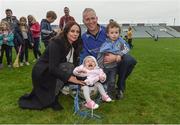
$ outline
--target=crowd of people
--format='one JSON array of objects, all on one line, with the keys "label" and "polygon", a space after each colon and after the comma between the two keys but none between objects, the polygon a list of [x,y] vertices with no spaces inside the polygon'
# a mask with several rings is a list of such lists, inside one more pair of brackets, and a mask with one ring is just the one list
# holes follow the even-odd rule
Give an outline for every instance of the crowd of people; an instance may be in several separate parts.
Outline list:
[{"label": "crowd of people", "polygon": [[[50,107],[55,110],[61,110],[63,108],[59,102],[58,98],[64,85],[71,84],[75,84],[81,86],[86,101],[85,106],[90,109],[95,109],[100,106],[90,98],[90,87],[96,87],[99,91],[102,97],[102,101],[109,102],[113,100],[118,100],[124,98],[126,80],[133,70],[137,62],[132,56],[128,54],[128,53],[132,47],[132,30],[129,34],[128,41],[127,43],[120,35],[121,29],[119,25],[116,21],[112,20],[109,23],[106,28],[98,23],[98,18],[94,9],[90,8],[85,8],[82,14],[83,18],[83,22],[87,29],[85,33],[81,35],[81,27],[69,13],[70,11],[68,7],[64,7],[64,11],[65,15],[60,18],[59,26],[59,30],[53,30],[51,25],[57,18],[55,11],[47,11],[45,19],[42,19],[40,25],[36,20],[33,15],[29,15],[27,17],[21,17],[18,21],[10,9],[6,9],[6,18],[2,19],[0,26],[0,47],[1,51],[0,60],[0,68],[3,68],[2,62],[4,50],[6,53],[8,67],[12,67],[12,47],[15,47],[16,53],[20,52],[20,66],[23,66],[24,64],[29,65],[28,54],[28,49],[32,47],[36,62],[32,70],[32,90],[29,94],[25,94],[18,99],[19,106],[24,109],[35,109],[41,110]],[[40,38],[46,48],[42,54],[39,48],[40,44]],[[117,82],[115,81],[117,76]]]}]

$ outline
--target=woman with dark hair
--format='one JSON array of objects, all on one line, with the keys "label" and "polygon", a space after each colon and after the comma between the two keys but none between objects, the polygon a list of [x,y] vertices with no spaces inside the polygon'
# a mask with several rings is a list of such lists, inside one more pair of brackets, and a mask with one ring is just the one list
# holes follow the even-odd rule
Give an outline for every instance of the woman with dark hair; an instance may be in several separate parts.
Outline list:
[{"label": "woman with dark hair", "polygon": [[39,110],[50,107],[55,110],[59,110],[63,107],[59,104],[58,99],[57,87],[57,83],[62,87],[64,84],[69,82],[73,84],[77,84],[84,85],[84,82],[76,79],[76,77],[72,75],[73,70],[75,66],[71,63],[78,64],[78,57],[81,50],[82,45],[81,36],[81,30],[79,25],[75,22],[69,22],[65,27],[63,32],[58,35],[50,40],[50,43],[43,54],[34,66],[32,70],[32,79],[33,89],[31,93],[23,95],[19,100],[19,106],[24,109],[39,109]]}]

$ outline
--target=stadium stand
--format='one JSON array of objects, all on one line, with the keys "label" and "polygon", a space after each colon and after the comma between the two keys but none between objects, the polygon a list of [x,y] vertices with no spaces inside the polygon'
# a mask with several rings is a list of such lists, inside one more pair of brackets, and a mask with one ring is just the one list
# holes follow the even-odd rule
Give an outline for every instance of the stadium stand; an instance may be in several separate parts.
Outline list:
[{"label": "stadium stand", "polygon": [[[133,37],[136,38],[155,38],[153,37],[158,36],[159,38],[163,37],[161,38],[180,38],[180,26],[168,26],[164,23],[156,24],[157,25],[149,24],[147,25],[143,23],[141,23],[136,25],[132,24],[134,25],[128,24],[122,24],[121,27],[121,35],[124,37],[127,33],[129,25],[130,26],[132,26],[133,32]],[[82,24],[79,26],[81,26],[82,32],[83,34],[86,30],[86,27]],[[102,25],[106,26],[105,24]]]}]

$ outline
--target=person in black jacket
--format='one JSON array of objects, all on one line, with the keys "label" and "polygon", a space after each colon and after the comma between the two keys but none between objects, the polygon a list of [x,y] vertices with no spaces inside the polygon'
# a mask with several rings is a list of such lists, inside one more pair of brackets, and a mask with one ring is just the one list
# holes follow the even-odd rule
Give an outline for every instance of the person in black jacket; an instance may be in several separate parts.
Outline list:
[{"label": "person in black jacket", "polygon": [[[58,94],[56,93],[56,89],[57,83],[61,84],[62,87],[64,83],[68,83],[84,85],[84,82],[76,79],[76,77],[72,75],[73,73],[74,66],[72,62],[76,65],[78,64],[78,57],[82,47],[81,34],[80,26],[75,22],[69,22],[66,26],[63,32],[62,32],[57,36],[51,39],[49,44],[43,54],[39,59],[34,66],[32,70],[32,75],[33,89],[31,93],[23,95],[19,100],[19,104],[20,108],[27,109],[38,109],[40,110],[45,108],[50,107],[55,110],[59,110],[63,107],[59,104],[58,99]],[[59,80],[61,82],[56,82]]]}]

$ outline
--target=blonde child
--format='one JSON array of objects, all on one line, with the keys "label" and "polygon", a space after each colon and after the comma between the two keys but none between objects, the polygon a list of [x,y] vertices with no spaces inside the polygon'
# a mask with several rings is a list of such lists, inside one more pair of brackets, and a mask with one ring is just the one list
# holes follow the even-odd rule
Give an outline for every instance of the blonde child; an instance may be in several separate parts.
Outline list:
[{"label": "blonde child", "polygon": [[9,22],[3,21],[1,22],[0,23],[0,52],[1,50],[0,55],[0,68],[4,67],[3,66],[2,62],[3,60],[4,50],[6,54],[7,63],[8,67],[11,67],[12,65],[12,48],[14,45],[13,41],[14,37],[14,35],[10,29],[10,25],[7,23]]},{"label": "blonde child", "polygon": [[33,46],[34,40],[33,40],[31,32],[27,24],[27,20],[26,17],[21,17],[19,21],[19,25],[18,30],[20,31],[17,31],[18,35],[18,42],[19,40],[22,47],[20,55],[20,66],[21,66],[25,65],[23,63],[24,57],[25,55],[25,63],[26,65],[30,65],[28,61],[28,48]]}]

